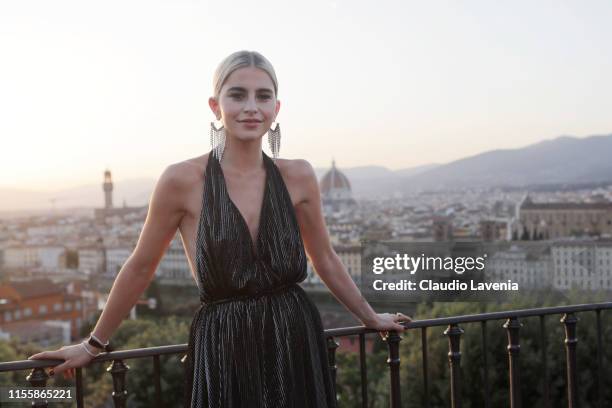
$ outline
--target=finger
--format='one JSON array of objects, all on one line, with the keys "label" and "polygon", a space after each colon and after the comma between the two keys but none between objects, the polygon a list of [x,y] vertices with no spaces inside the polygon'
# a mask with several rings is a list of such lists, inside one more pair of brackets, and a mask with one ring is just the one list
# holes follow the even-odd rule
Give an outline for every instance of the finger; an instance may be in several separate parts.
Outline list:
[{"label": "finger", "polygon": [[64,373],[66,370],[70,369],[69,363],[67,362],[65,362],[53,368],[54,373],[57,374]]},{"label": "finger", "polygon": [[408,316],[401,313],[398,313],[396,316],[396,318],[400,321],[407,321],[409,322],[413,320]]},{"label": "finger", "polygon": [[59,351],[46,351],[38,353],[37,353],[27,358],[30,359],[62,359],[61,354]]},{"label": "finger", "polygon": [[[389,329],[393,331],[402,332],[406,331],[407,330],[403,325],[396,323],[394,323]],[[388,330],[386,333],[388,334]]]}]

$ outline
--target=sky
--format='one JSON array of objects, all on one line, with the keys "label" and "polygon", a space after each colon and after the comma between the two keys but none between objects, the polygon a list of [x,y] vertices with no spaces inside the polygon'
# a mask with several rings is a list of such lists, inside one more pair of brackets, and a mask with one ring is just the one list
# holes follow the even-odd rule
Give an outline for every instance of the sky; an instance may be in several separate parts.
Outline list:
[{"label": "sky", "polygon": [[[168,165],[209,152],[209,126],[214,117],[208,106],[214,69],[224,57],[240,49],[258,50],[273,63],[279,81],[281,157],[306,159],[315,167],[329,167],[333,156],[339,168],[378,164],[393,170],[431,163],[443,163],[494,149],[518,148],[562,135],[583,136],[612,133],[612,24],[612,2],[600,1],[459,1],[232,1],[228,2],[131,0],[99,1],[0,1],[0,136],[1,140],[0,187],[40,190],[51,190],[102,182],[104,169],[110,167],[115,181],[140,177],[157,178]],[[264,151],[270,152],[264,137]]]}]

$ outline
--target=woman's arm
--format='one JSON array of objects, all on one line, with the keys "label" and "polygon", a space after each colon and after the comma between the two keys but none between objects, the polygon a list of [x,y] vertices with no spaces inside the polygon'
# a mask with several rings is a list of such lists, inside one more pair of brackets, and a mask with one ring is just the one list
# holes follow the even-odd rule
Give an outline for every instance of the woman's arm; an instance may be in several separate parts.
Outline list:
[{"label": "woman's arm", "polygon": [[296,213],[306,253],[318,275],[336,298],[359,320],[367,327],[380,329],[403,330],[403,326],[393,322],[403,320],[411,320],[407,315],[392,315],[387,313],[377,314],[365,299],[335,252],[331,243],[322,213],[320,192],[315,172],[310,163],[304,160],[296,160],[295,178],[306,198],[297,205]]},{"label": "woman's arm", "polygon": [[176,232],[184,213],[184,188],[181,179],[181,169],[180,164],[174,164],[167,167],[160,177],[156,185],[150,201],[147,216],[136,247],[119,272],[114,282],[104,309],[93,331],[95,336],[105,343],[127,315],[149,284],[162,257]]},{"label": "woman's arm", "polygon": [[[121,269],[113,284],[108,300],[92,333],[104,343],[108,340],[129,312],[140,296],[149,284],[159,262],[176,231],[183,215],[185,191],[188,184],[181,175],[181,169],[180,164],[174,164],[166,168],[157,183],[151,198],[144,226],[135,249]],[[59,359],[65,361],[50,371],[51,375],[62,373],[65,378],[72,378],[74,374],[74,368],[81,367],[88,364],[93,357],[83,347],[90,347],[82,344],[64,346],[57,350],[40,352],[29,357],[31,359]]]}]

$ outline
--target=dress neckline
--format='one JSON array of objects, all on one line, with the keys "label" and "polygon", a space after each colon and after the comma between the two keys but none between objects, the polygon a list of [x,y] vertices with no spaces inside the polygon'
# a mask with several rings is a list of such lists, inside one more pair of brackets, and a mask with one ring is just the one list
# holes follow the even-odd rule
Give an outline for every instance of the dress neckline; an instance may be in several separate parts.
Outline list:
[{"label": "dress neckline", "polygon": [[264,189],[260,209],[259,220],[259,224],[257,228],[257,233],[254,242],[250,230],[246,220],[242,213],[230,196],[225,177],[221,165],[216,156],[211,152],[218,167],[224,194],[238,218],[249,243],[251,253],[254,258],[258,258],[260,254],[261,248],[262,231],[265,224],[264,220],[267,207],[269,190],[270,177],[269,158],[263,150],[261,151],[264,164],[265,176]]}]

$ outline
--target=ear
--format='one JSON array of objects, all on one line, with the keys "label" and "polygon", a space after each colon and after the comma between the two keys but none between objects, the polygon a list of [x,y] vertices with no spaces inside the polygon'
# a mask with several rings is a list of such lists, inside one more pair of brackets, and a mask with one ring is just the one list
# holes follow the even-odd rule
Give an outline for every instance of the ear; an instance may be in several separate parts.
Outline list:
[{"label": "ear", "polygon": [[217,120],[220,120],[221,117],[220,112],[219,104],[216,98],[214,97],[210,97],[208,101],[209,105],[209,106],[213,112]]},{"label": "ear", "polygon": [[275,122],[276,120],[276,116],[277,116],[280,109],[281,103],[278,99],[276,102],[276,103],[274,119]]}]

